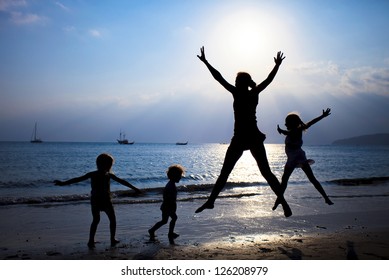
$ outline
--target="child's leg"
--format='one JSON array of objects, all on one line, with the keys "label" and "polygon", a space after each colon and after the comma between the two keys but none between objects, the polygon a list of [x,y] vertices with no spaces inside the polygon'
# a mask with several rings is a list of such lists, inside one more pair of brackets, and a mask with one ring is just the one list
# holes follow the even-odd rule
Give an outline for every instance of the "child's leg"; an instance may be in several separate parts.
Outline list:
[{"label": "child's leg", "polygon": [[174,230],[175,225],[177,220],[177,216],[175,212],[170,214],[171,220],[169,227],[168,239],[169,239],[170,244],[175,244],[173,240],[180,236],[178,235],[180,234],[175,233]]},{"label": "child's leg", "polygon": [[[283,195],[287,187],[288,181],[290,177],[294,170],[294,167],[290,167],[285,165],[281,183],[281,191],[282,195]],[[272,209],[275,210],[278,206],[280,203],[280,201],[278,197],[277,197],[276,201]]]},{"label": "child's leg", "polygon": [[114,210],[113,205],[110,205],[105,211],[109,219],[110,223],[110,228],[111,242],[111,246],[113,246],[120,242],[119,241],[115,239],[116,233],[116,216]]},{"label": "child's leg", "polygon": [[90,233],[89,237],[88,246],[89,248],[93,248],[95,247],[94,243],[95,244],[94,238],[96,233],[97,227],[100,221],[100,212],[97,208],[92,206],[92,212],[93,220],[90,227]]},{"label": "child's leg", "polygon": [[169,215],[163,211],[162,214],[162,220],[158,222],[148,231],[151,238],[154,238],[155,236],[155,231],[159,229],[161,226],[165,225],[168,221]]},{"label": "child's leg", "polygon": [[169,216],[171,217],[171,221],[169,225],[169,236],[174,236],[178,237],[179,236],[174,233],[174,231],[175,225],[178,218],[176,214],[177,213],[173,213]]},{"label": "child's leg", "polygon": [[334,204],[333,203],[329,198],[325,192],[319,181],[316,179],[310,166],[307,162],[306,164],[303,165],[302,169],[305,173],[310,181],[323,197],[324,198],[326,203],[330,205]]}]

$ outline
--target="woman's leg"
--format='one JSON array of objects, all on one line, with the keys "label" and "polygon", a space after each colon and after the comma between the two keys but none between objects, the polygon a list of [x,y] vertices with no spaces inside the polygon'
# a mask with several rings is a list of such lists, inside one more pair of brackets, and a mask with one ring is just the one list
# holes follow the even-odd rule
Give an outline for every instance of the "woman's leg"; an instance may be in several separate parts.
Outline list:
[{"label": "woman's leg", "polygon": [[227,150],[222,169],[220,174],[214,186],[210,196],[207,201],[201,207],[196,210],[196,213],[202,212],[205,209],[213,209],[215,201],[221,191],[224,187],[227,181],[229,176],[233,169],[236,163],[243,154],[243,150],[236,145],[233,140]]},{"label": "woman's leg", "polygon": [[[286,166],[284,168],[284,172],[282,177],[281,186],[281,191],[282,195],[283,195],[287,187],[288,181],[291,175],[295,168]],[[280,203],[280,201],[277,196],[277,198],[276,201],[272,209],[275,210],[277,210],[276,209]]]},{"label": "woman's leg", "polygon": [[251,153],[255,159],[262,175],[268,183],[273,191],[279,199],[283,207],[285,216],[288,217],[292,215],[291,209],[290,208],[283,196],[283,192],[280,184],[278,180],[275,175],[271,172],[268,161],[265,148],[263,143],[258,144],[251,149],[250,148]]}]

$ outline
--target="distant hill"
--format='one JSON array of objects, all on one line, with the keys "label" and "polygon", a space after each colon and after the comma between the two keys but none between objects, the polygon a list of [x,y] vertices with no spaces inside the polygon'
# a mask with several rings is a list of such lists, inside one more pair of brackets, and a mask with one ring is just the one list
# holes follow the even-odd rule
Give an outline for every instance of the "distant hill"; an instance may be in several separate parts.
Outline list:
[{"label": "distant hill", "polygon": [[349,138],[337,140],[332,143],[334,145],[389,145],[389,133],[381,133],[379,134],[365,135]]}]

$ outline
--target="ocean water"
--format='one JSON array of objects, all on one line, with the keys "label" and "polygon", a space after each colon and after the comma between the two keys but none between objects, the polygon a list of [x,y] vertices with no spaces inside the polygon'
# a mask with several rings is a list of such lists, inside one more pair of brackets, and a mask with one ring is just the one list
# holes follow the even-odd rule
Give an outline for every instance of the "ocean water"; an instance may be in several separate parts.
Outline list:
[{"label": "ocean water", "polygon": [[[112,170],[116,175],[145,190],[145,195],[133,197],[133,192],[125,187],[112,182],[111,187],[115,203],[155,203],[161,201],[161,192],[167,181],[166,170],[172,164],[182,164],[186,169],[185,177],[176,185],[181,186],[179,193],[179,200],[186,200],[207,197],[220,171],[228,144],[190,144],[186,145],[138,143],[131,145],[120,145],[116,143],[69,143],[49,142],[34,144],[27,142],[0,142],[0,206],[30,204],[89,203],[90,185],[88,181],[69,186],[54,186],[53,179],[65,180],[82,175],[95,169],[95,159],[101,153],[109,153],[116,159]],[[317,178],[327,190],[342,184],[342,191],[349,194],[361,184],[369,183],[373,180],[387,184],[389,180],[389,146],[347,146],[326,145],[322,146],[303,146],[308,158],[314,159],[315,163],[312,168]],[[250,196],[269,188],[250,153],[246,151],[236,165],[229,178],[229,182],[223,194],[234,196]],[[271,169],[276,176],[281,179],[286,158],[283,144],[266,144],[266,150]],[[290,177],[288,189],[298,189],[306,187],[310,184],[304,173],[298,169]]]}]

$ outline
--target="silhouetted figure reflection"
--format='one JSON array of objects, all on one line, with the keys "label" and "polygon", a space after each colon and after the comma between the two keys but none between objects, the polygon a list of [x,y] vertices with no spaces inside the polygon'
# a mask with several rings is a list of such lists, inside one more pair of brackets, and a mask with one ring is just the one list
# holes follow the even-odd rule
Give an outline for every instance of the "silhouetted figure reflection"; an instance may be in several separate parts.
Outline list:
[{"label": "silhouetted figure reflection", "polygon": [[116,218],[114,208],[111,200],[110,183],[110,178],[117,182],[134,190],[138,193],[141,193],[141,191],[128,182],[111,173],[111,169],[115,159],[110,154],[100,154],[96,160],[97,170],[88,173],[82,176],[70,179],[66,181],[54,180],[55,185],[64,186],[80,182],[89,179],[91,180],[91,205],[93,220],[90,227],[90,234],[88,244],[87,244],[89,248],[95,248],[95,242],[94,238],[96,233],[97,227],[100,221],[100,212],[103,211],[107,214],[110,222],[111,247],[120,242],[115,239],[116,229]]},{"label": "silhouetted figure reflection", "polygon": [[262,176],[266,179],[270,186],[281,202],[284,208],[284,213],[287,217],[293,215],[289,206],[283,197],[279,181],[271,171],[268,162],[264,145],[264,141],[266,137],[257,127],[256,112],[256,108],[258,104],[259,95],[273,80],[284,58],[283,53],[278,52],[276,58],[274,58],[275,63],[274,67],[266,79],[261,83],[257,85],[248,73],[242,72],[238,72],[235,82],[235,86],[229,84],[215,68],[206,60],[204,47],[201,47],[201,55],[197,56],[207,67],[215,79],[228,91],[232,94],[234,100],[233,104],[235,121],[234,128],[234,135],[228,148],[226,154],[222,169],[209,198],[201,207],[196,210],[196,214],[206,209],[214,209],[214,203],[220,192],[224,187],[233,168],[245,150],[250,150],[257,163]]},{"label": "silhouetted figure reflection", "polygon": [[347,252],[346,256],[347,260],[357,260],[359,259],[357,254],[355,250],[354,244],[355,243],[351,241],[347,241]]},{"label": "silhouetted figure reflection", "polygon": [[[301,168],[305,173],[310,181],[323,197],[328,205],[332,205],[333,203],[329,198],[318,180],[316,179],[310,166],[314,161],[306,158],[306,154],[302,149],[303,140],[302,139],[302,133],[307,129],[322,119],[330,115],[330,108],[323,110],[322,115],[312,120],[305,124],[297,114],[291,113],[286,117],[285,122],[286,130],[281,129],[278,124],[277,129],[280,134],[286,135],[285,142],[285,150],[287,157],[287,161],[285,165],[281,185],[283,194],[287,187],[288,181],[295,168]],[[280,201],[277,199],[273,207],[273,211],[279,206]]]},{"label": "silhouetted figure reflection", "polygon": [[166,185],[163,192],[163,201],[161,206],[162,216],[162,220],[156,223],[152,228],[148,230],[150,236],[150,240],[153,241],[155,240],[155,232],[161,227],[167,223],[170,216],[171,220],[169,227],[168,238],[171,244],[174,244],[174,240],[180,235],[174,232],[175,225],[178,217],[177,218],[176,212],[177,206],[176,202],[177,198],[177,190],[176,185],[181,179],[184,172],[184,168],[179,165],[173,165],[168,168],[167,174],[169,181]]}]

